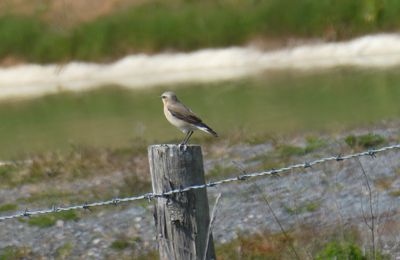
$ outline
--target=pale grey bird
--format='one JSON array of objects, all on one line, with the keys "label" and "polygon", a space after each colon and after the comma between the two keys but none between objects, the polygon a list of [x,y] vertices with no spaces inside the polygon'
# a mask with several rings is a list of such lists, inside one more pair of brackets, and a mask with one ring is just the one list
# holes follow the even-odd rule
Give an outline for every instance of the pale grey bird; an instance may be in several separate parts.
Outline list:
[{"label": "pale grey bird", "polygon": [[179,129],[186,134],[186,135],[180,145],[186,145],[195,130],[201,130],[214,136],[214,137],[218,137],[217,133],[204,123],[203,123],[201,119],[188,108],[179,101],[175,93],[169,91],[162,93],[161,97],[164,105],[164,113],[168,121]]}]

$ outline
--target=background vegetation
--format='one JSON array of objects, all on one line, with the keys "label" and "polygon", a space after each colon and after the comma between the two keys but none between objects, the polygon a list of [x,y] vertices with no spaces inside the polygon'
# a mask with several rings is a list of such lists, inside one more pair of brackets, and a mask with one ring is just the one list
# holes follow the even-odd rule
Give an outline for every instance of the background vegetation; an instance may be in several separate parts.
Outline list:
[{"label": "background vegetation", "polygon": [[100,17],[69,26],[63,25],[63,17],[67,17],[68,9],[63,10],[57,21],[45,19],[48,6],[44,5],[24,15],[14,12],[2,12],[0,19],[0,59],[12,57],[33,62],[43,63],[70,60],[106,61],[131,53],[139,52],[174,51],[185,51],[207,47],[220,47],[280,39],[283,43],[290,38],[321,38],[329,40],[337,40],[372,32],[395,31],[399,27],[400,2],[396,0],[326,0],[322,1],[306,0],[291,1],[287,0],[262,0],[240,1],[236,0],[204,1],[186,1],[182,0],[168,1],[153,0],[133,4],[129,7],[112,10]]}]

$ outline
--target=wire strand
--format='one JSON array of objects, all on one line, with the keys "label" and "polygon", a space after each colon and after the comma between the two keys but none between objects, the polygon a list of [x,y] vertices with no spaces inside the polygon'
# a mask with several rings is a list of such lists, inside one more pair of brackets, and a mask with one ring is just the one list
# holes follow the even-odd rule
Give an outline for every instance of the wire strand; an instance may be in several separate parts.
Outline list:
[{"label": "wire strand", "polygon": [[163,193],[146,193],[141,195],[121,198],[116,198],[109,200],[82,204],[65,207],[58,207],[54,206],[48,209],[34,210],[25,210],[12,215],[0,216],[0,222],[7,220],[38,215],[48,214],[79,209],[86,209],[103,206],[112,205],[140,200],[166,197],[175,194],[185,192],[192,190],[207,188],[238,181],[243,181],[252,178],[263,176],[273,175],[285,172],[288,172],[294,169],[305,168],[309,168],[315,165],[331,161],[342,162],[340,161],[348,160],[365,156],[376,157],[376,154],[391,150],[400,149],[400,144],[397,144],[388,146],[377,149],[373,149],[357,153],[349,154],[344,156],[340,155],[327,157],[303,163],[291,165],[277,169],[269,169],[271,170],[243,174],[233,177],[203,184],[190,186],[178,189],[171,190]]}]

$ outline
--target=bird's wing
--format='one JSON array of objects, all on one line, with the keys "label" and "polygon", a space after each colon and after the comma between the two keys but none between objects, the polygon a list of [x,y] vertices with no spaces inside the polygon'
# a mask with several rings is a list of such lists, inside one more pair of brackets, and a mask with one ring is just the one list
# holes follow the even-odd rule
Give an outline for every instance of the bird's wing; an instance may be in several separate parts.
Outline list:
[{"label": "bird's wing", "polygon": [[182,104],[180,103],[175,103],[173,104],[169,104],[167,107],[168,111],[174,116],[177,118],[189,123],[194,124],[194,125],[202,123],[202,120],[196,115],[188,108]]}]

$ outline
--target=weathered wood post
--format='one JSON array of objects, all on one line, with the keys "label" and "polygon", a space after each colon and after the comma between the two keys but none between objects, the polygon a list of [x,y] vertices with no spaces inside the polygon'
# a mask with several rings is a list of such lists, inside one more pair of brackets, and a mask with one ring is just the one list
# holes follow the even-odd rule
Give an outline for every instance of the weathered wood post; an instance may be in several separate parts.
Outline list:
[{"label": "weathered wood post", "polygon": [[[207,240],[207,232],[210,221],[209,213],[209,209],[206,189],[196,189],[163,197],[157,199],[154,215],[157,231],[157,237],[159,248],[160,260],[178,260],[203,259]],[[197,145],[188,145],[185,150],[177,145],[153,145],[148,147],[148,152],[152,182],[153,192],[158,194],[171,190],[194,185],[204,184],[205,182],[201,147]],[[211,234],[209,241],[206,259],[216,259],[215,254],[212,236]]]}]

